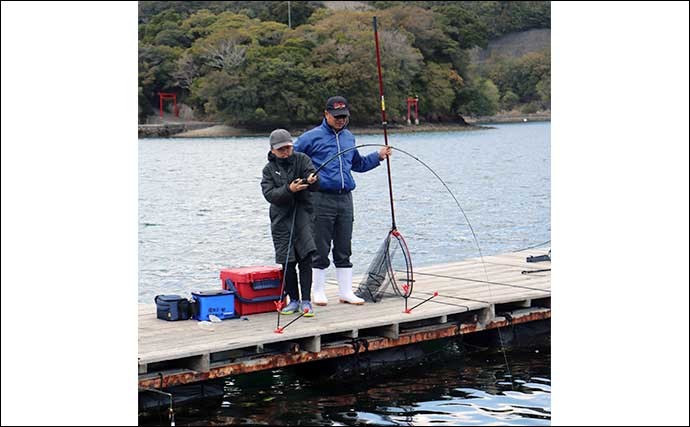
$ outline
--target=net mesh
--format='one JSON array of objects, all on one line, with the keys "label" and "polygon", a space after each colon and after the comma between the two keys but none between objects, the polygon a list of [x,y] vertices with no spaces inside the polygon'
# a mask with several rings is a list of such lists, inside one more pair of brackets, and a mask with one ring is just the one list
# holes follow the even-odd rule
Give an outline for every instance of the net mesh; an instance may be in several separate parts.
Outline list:
[{"label": "net mesh", "polygon": [[408,249],[403,237],[397,230],[391,230],[383,241],[365,273],[357,291],[356,295],[370,302],[377,302],[386,296],[392,296],[409,297],[412,291],[413,282],[411,261]]}]

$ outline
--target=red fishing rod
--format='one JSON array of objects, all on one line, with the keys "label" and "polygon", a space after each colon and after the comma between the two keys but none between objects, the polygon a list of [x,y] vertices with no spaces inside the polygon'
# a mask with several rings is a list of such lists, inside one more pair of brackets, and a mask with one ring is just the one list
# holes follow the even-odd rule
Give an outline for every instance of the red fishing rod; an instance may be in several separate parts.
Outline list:
[{"label": "red fishing rod", "polygon": [[[385,252],[386,255],[382,258],[393,288],[397,294],[401,295],[405,300],[405,308],[407,311],[407,300],[412,293],[413,283],[413,271],[411,259],[407,245],[402,235],[397,229],[395,218],[390,158],[386,157],[389,194],[391,211],[392,227],[379,252]],[[379,88],[381,115],[385,146],[388,147],[387,123],[381,61],[377,23],[377,17],[373,16],[373,21]],[[404,267],[405,275],[399,279],[404,283],[398,284],[396,278],[396,270],[391,259],[391,253],[396,253],[399,249],[404,261]],[[381,280],[374,280],[375,283],[373,287],[377,289],[381,287]],[[378,300],[369,289],[369,297],[374,301]],[[368,273],[369,280],[381,274]],[[365,290],[371,286],[364,286]],[[362,292],[365,297],[367,292]],[[377,272],[381,272],[380,266]]]},{"label": "red fishing rod", "polygon": [[[388,146],[387,127],[387,123],[385,107],[385,102],[380,54],[378,33],[377,28],[377,17],[373,16],[373,24],[375,39],[376,55],[378,75],[382,123],[384,135],[384,142],[386,146]],[[394,207],[392,187],[392,181],[390,167],[390,158],[386,156],[386,159],[389,191],[392,222],[392,231],[397,229],[396,225]]]}]

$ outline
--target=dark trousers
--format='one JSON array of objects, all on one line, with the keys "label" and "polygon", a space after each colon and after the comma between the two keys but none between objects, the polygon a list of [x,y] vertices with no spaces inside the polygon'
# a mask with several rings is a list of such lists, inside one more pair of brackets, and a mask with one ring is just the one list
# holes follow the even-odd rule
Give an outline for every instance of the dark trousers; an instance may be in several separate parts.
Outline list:
[{"label": "dark trousers", "polygon": [[297,265],[299,269],[299,282],[303,301],[310,301],[310,296],[312,284],[312,253],[307,254],[306,256],[302,257],[295,251],[296,262],[288,262],[287,265],[283,263],[283,270],[285,277],[285,293],[290,296],[290,301],[300,301],[298,290],[298,279],[296,269]]},{"label": "dark trousers", "polygon": [[314,192],[313,197],[315,217],[314,222],[314,234],[316,249],[313,259],[313,268],[324,269],[329,266],[329,254],[332,244],[333,262],[337,268],[352,268],[350,257],[352,253],[351,244],[354,216],[354,211],[351,193],[337,194]]}]

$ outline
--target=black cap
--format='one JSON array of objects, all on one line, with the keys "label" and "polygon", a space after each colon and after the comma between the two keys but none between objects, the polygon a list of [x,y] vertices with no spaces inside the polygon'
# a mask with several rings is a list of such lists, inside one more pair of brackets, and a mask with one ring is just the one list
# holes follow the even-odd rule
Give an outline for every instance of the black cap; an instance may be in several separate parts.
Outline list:
[{"label": "black cap", "polygon": [[331,115],[335,116],[350,115],[349,109],[349,105],[347,101],[344,97],[340,96],[332,96],[327,101],[326,109]]}]

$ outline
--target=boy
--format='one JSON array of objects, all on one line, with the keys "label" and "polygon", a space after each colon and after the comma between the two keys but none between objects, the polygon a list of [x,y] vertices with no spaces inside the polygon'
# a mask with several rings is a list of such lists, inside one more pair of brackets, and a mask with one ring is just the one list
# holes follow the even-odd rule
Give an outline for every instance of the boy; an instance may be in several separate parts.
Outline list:
[{"label": "boy", "polygon": [[[316,248],[314,241],[312,219],[313,209],[309,192],[319,190],[318,177],[315,173],[315,169],[309,157],[302,153],[294,152],[291,134],[285,129],[276,129],[271,134],[269,140],[271,150],[268,154],[268,162],[264,168],[261,184],[264,197],[270,204],[271,231],[276,255],[276,262],[282,264],[285,277],[285,292],[290,298],[290,302],[281,310],[281,314],[292,314],[298,311],[306,312],[305,317],[314,317],[314,312],[311,303],[312,268],[311,261]],[[294,268],[299,265],[299,282],[301,290],[301,301],[299,296],[297,274]]]}]

